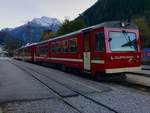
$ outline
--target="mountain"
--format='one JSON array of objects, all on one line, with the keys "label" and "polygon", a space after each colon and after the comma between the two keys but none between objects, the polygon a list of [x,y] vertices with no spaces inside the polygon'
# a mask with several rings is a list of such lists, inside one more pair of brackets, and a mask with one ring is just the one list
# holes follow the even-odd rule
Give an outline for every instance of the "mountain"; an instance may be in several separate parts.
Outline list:
[{"label": "mountain", "polygon": [[54,32],[56,32],[59,28],[61,24],[61,23],[58,19],[54,18],[42,17],[40,18],[36,18],[31,21],[30,24],[42,26],[40,27],[47,27],[53,31]]},{"label": "mountain", "polygon": [[[8,28],[4,29],[0,31],[0,34],[5,34],[3,33],[10,35],[11,35],[12,38],[18,38],[18,39],[23,41],[25,43],[32,43],[39,42],[42,34],[43,32],[43,31],[47,30],[51,30],[52,32],[56,32],[59,28],[61,26],[61,22],[57,19],[55,18],[51,18],[43,16],[43,17],[40,18],[36,18],[30,21],[25,24],[18,27],[12,29]],[[3,35],[0,35],[0,40],[2,43],[4,40],[5,36],[1,37]]]},{"label": "mountain", "polygon": [[150,48],[150,0],[97,0],[97,2],[92,6],[85,11],[78,17],[75,20],[71,21],[67,21],[69,20],[64,21],[57,34],[60,35],[72,32],[76,30],[82,29],[82,28],[90,26],[104,22],[109,21],[129,21],[135,23],[139,28],[140,32],[140,36],[142,43],[142,47],[145,48]]},{"label": "mountain", "polygon": [[150,6],[149,8],[150,2],[150,0],[98,0],[94,5],[86,10],[83,14],[89,20],[89,24],[91,25],[106,21],[119,20],[125,20],[125,19],[134,17],[139,16],[146,16],[146,18],[149,18],[150,10]]}]

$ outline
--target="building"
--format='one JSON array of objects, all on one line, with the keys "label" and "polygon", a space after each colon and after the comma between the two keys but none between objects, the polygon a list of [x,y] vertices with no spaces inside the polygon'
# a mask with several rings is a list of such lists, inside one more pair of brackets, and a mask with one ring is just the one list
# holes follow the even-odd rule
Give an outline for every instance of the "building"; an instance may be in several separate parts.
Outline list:
[{"label": "building", "polygon": [[8,56],[8,52],[7,51],[3,51],[3,47],[4,46],[0,45],[0,57],[4,57]]}]

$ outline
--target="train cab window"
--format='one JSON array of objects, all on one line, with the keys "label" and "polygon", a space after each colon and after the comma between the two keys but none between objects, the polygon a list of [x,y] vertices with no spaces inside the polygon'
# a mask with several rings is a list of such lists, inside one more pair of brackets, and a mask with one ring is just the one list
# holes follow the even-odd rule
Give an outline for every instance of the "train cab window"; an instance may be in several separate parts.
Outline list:
[{"label": "train cab window", "polygon": [[63,51],[64,53],[68,52],[68,40],[64,40],[66,41],[63,41]]},{"label": "train cab window", "polygon": [[69,46],[70,52],[74,53],[77,52],[77,38],[75,38],[70,40],[69,41]]},{"label": "train cab window", "polygon": [[128,32],[124,31],[118,32],[119,31],[115,32],[115,31],[113,32],[109,32],[109,42],[111,51],[135,51],[137,50],[136,35],[134,32]]},{"label": "train cab window", "polygon": [[100,32],[99,32],[95,34],[95,51],[104,51],[104,33]]}]

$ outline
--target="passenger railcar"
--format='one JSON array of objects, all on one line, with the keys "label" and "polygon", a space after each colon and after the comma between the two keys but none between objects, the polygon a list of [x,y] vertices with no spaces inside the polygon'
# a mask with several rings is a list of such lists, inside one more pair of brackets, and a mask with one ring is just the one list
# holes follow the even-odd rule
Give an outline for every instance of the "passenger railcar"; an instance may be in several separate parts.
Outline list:
[{"label": "passenger railcar", "polygon": [[35,44],[29,44],[31,45],[27,44],[27,45],[20,48],[15,51],[15,55],[14,58],[20,60],[34,62],[34,59],[36,58],[34,58],[36,50],[35,52]]},{"label": "passenger railcar", "polygon": [[[67,67],[79,69],[81,72],[92,73],[90,74],[95,75],[98,73],[105,73],[107,74],[120,73],[140,70],[140,64],[141,66],[140,59],[141,59],[140,42],[139,32],[137,26],[131,23],[125,23],[117,21],[115,22],[107,22],[94,26],[83,29],[66,35],[50,39],[46,41],[40,42],[34,45],[25,47],[26,48],[23,49],[28,48],[30,59],[31,60],[35,62],[45,62],[53,64],[56,64],[60,66],[64,69]],[[24,55],[20,57],[22,57],[26,54],[22,54]],[[31,50],[29,49],[32,48]]]}]

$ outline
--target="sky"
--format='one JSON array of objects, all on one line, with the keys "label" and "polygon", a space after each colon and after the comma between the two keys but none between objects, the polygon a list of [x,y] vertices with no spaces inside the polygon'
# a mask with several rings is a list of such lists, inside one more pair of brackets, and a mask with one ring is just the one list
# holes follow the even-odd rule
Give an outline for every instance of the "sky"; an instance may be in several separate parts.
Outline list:
[{"label": "sky", "polygon": [[68,18],[71,20],[75,18],[80,14],[86,10],[88,8],[94,4],[97,0],[0,0],[0,29],[10,27],[8,28],[13,28],[26,23],[34,18],[38,18],[44,16],[57,18],[62,21],[63,20],[66,18]]}]

